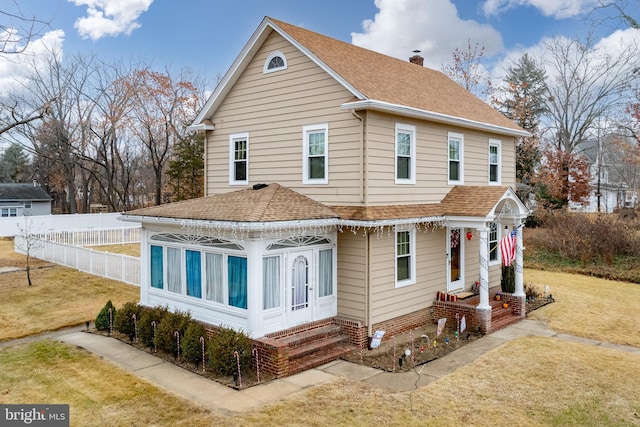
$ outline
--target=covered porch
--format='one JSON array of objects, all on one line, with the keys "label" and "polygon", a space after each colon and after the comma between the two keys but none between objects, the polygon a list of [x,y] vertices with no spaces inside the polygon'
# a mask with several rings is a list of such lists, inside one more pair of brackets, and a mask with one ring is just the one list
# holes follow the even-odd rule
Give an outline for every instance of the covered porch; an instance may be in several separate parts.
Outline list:
[{"label": "covered porch", "polygon": [[[442,203],[448,208],[446,215],[449,232],[447,287],[436,296],[433,306],[434,310],[434,319],[446,318],[450,321],[456,322],[464,316],[468,329],[485,333],[492,332],[518,320],[526,316],[526,301],[523,276],[523,251],[522,224],[529,212],[510,187],[498,191],[468,187],[460,187],[450,193]],[[463,270],[465,247],[462,242],[469,248],[478,244],[477,277],[466,277]],[[501,287],[502,273],[490,275],[490,268],[495,272],[499,265],[513,265],[515,288],[513,292],[504,292]],[[508,256],[502,249],[502,245],[514,247]],[[455,232],[459,241],[454,240]]]}]

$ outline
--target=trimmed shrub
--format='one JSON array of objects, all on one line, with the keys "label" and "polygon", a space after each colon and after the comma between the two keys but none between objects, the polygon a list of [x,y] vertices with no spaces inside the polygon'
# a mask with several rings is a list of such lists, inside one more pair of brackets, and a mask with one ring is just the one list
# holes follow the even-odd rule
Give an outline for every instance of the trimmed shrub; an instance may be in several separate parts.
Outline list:
[{"label": "trimmed shrub", "polygon": [[208,354],[210,367],[216,372],[223,375],[233,375],[237,370],[237,362],[234,353],[238,351],[241,369],[246,369],[250,366],[252,345],[251,339],[242,331],[238,332],[230,328],[223,328],[216,332],[209,342]]},{"label": "trimmed shrub", "polygon": [[184,334],[184,337],[181,338],[181,355],[183,359],[190,363],[192,363],[197,367],[202,360],[202,344],[199,337],[204,337],[205,341],[205,349],[207,345],[207,338],[204,326],[195,321],[191,321]]},{"label": "trimmed shrub", "polygon": [[[140,321],[142,310],[141,306],[134,302],[126,302],[117,312],[114,322],[114,328],[119,332],[128,336],[133,343],[135,336],[135,325]],[[136,322],[134,323],[133,317],[134,313],[136,317]]]},{"label": "trimmed shrub", "polygon": [[168,311],[158,325],[157,324],[155,343],[158,350],[169,354],[178,355],[177,338],[174,332],[178,332],[181,340],[183,339],[185,332],[191,320],[191,317],[189,313],[180,311],[172,312]]},{"label": "trimmed shrub", "polygon": [[167,313],[169,312],[168,307],[164,306],[157,306],[152,308],[143,308],[138,325],[139,340],[146,345],[150,347],[154,346],[154,330],[151,322],[156,322],[156,329]]},{"label": "trimmed shrub", "polygon": [[[109,330],[111,325],[111,320],[112,322],[116,315],[116,309],[110,299],[108,301],[98,314],[95,320],[95,328],[99,330]],[[111,309],[111,319],[109,313],[109,309]]]}]

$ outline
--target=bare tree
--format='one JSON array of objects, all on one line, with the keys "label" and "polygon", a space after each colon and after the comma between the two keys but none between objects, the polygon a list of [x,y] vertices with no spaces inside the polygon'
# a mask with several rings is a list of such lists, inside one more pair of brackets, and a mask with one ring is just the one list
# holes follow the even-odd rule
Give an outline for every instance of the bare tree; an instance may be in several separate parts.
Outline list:
[{"label": "bare tree", "polygon": [[617,112],[624,111],[632,94],[632,84],[637,78],[637,64],[640,59],[637,49],[627,48],[615,54],[594,48],[589,42],[583,45],[580,41],[557,38],[547,43],[547,68],[549,75],[547,86],[549,94],[546,103],[548,133],[545,138],[557,147],[569,153],[573,153],[579,145],[587,140],[595,128],[597,121],[611,116]]},{"label": "bare tree", "polygon": [[[628,26],[629,28],[640,29],[640,23],[638,20],[640,17],[636,17],[632,16],[630,10],[632,7],[629,0],[598,0],[597,5],[594,9],[588,16],[593,23],[597,25],[600,25],[607,21],[613,22],[615,26]],[[600,16],[594,12],[604,12],[604,17]],[[637,4],[638,0],[634,0]]]},{"label": "bare tree", "polygon": [[24,52],[31,41],[42,33],[43,29],[47,27],[50,23],[34,15],[30,16],[23,12],[16,1],[12,1],[13,11],[6,5],[0,11],[0,53],[7,54],[19,54]]},{"label": "bare tree", "polygon": [[452,61],[447,65],[442,65],[442,71],[453,80],[468,91],[481,98],[486,98],[490,96],[492,89],[492,85],[487,73],[482,64],[485,48],[478,43],[472,44],[471,39],[467,39],[467,50],[463,50],[456,48],[452,53]]},{"label": "bare tree", "polygon": [[198,90],[184,74],[188,71],[183,70],[183,75],[173,76],[168,72],[164,74],[148,70],[143,70],[136,73],[129,81],[135,95],[133,114],[135,121],[133,131],[144,149],[146,154],[146,158],[154,174],[154,201],[156,205],[163,203],[163,190],[165,183],[165,174],[172,151],[176,143],[184,137],[187,123],[195,116],[199,103]]},{"label": "bare tree", "polygon": [[19,225],[17,226],[19,233],[19,243],[16,248],[25,253],[26,257],[26,269],[28,286],[32,286],[32,281],[30,273],[31,271],[31,266],[30,261],[33,253],[32,251],[40,247],[40,239],[33,233],[33,220],[28,216],[24,216],[24,225]]}]

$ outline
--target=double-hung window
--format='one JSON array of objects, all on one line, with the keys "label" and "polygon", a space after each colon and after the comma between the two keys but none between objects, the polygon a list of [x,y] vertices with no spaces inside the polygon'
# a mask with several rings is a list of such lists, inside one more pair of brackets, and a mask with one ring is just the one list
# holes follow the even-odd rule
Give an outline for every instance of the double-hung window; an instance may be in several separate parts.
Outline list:
[{"label": "double-hung window", "polygon": [[501,179],[500,178],[500,160],[501,142],[500,140],[490,139],[489,141],[488,166],[489,184],[500,184]]},{"label": "double-hung window", "polygon": [[415,230],[405,230],[403,231],[396,231],[396,287],[400,287],[413,284],[415,283]]},{"label": "double-hung window", "polygon": [[17,208],[2,208],[1,211],[1,216],[4,217],[16,217],[17,215]]},{"label": "double-hung window", "polygon": [[397,123],[395,127],[395,139],[396,163],[395,168],[396,172],[395,179],[396,184],[415,184],[415,152],[416,154],[415,141],[416,130],[415,126],[402,124]]},{"label": "double-hung window", "polygon": [[230,154],[229,168],[230,172],[229,181],[229,185],[248,185],[249,165],[248,166],[249,137],[249,133],[239,133],[230,135],[230,146],[229,150]]},{"label": "double-hung window", "polygon": [[328,124],[319,124],[317,125],[303,126],[303,148],[304,152],[303,161],[303,183],[308,184],[328,184]]},{"label": "double-hung window", "polygon": [[494,222],[495,223],[490,223],[489,231],[488,235],[489,235],[488,241],[489,261],[494,262],[498,261],[499,257],[498,240],[499,239],[498,234],[498,224]]},{"label": "double-hung window", "polygon": [[463,149],[464,139],[462,134],[450,132],[448,134],[448,184],[463,184]]}]

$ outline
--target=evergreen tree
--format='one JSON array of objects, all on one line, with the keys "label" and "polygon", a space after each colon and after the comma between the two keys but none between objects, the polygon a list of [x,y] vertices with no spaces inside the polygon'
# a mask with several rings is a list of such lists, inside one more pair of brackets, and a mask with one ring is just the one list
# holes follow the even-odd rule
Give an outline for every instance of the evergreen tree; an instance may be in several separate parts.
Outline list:
[{"label": "evergreen tree", "polygon": [[532,133],[532,137],[525,137],[518,140],[516,146],[516,181],[525,185],[516,192],[525,201],[533,190],[532,186],[536,172],[542,156],[539,145],[539,126],[541,117],[546,111],[544,99],[547,95],[546,76],[545,70],[537,65],[532,58],[525,54],[519,59],[515,65],[509,67],[504,81],[506,85],[502,99],[495,101],[503,114],[524,129]]},{"label": "evergreen tree", "polygon": [[29,182],[31,179],[30,163],[28,157],[21,146],[16,143],[12,143],[0,156],[0,182],[11,183],[20,183]]},{"label": "evergreen tree", "polygon": [[174,157],[169,163],[169,169],[167,173],[170,179],[169,184],[171,188],[173,196],[173,201],[185,200],[204,196],[204,137],[200,134],[195,135],[186,137],[176,144]]}]

